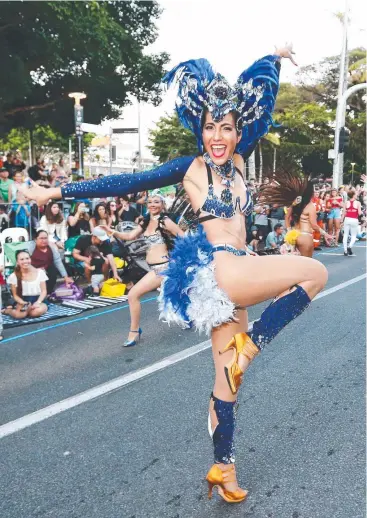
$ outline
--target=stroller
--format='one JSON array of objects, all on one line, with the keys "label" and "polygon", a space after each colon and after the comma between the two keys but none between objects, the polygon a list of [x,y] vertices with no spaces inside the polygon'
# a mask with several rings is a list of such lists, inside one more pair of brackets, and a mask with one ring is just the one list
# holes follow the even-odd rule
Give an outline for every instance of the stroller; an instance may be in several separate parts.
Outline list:
[{"label": "stroller", "polygon": [[[132,241],[123,241],[117,238],[114,239],[119,251],[118,256],[123,259],[125,263],[125,267],[121,274],[122,279],[125,284],[136,283],[150,271],[149,267],[145,259],[146,255],[147,247],[144,239],[139,239]],[[122,222],[117,225],[117,230],[120,232],[127,232],[133,230],[137,225],[131,222]]]}]

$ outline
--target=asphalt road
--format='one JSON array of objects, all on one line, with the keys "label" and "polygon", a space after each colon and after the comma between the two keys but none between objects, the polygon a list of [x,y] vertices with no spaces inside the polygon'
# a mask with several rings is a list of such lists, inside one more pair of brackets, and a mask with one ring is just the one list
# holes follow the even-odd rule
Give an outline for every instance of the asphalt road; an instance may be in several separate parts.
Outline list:
[{"label": "asphalt road", "polygon": [[[213,378],[213,370],[210,349],[205,349],[205,336],[167,326],[157,320],[157,310],[154,292],[145,299],[142,318],[143,339],[137,347],[126,349],[120,347],[129,329],[128,309],[124,307],[84,314],[80,317],[5,331],[5,339],[0,348],[0,436],[8,422],[20,423],[20,431],[12,423],[0,440],[0,518],[54,517],[59,518],[220,518],[224,516],[247,518],[363,518],[365,514],[365,377],[366,292],[364,280],[339,286],[365,273],[366,248],[363,243],[355,247],[356,257],[344,258],[340,249],[317,255],[329,270],[328,288],[338,287],[314,302],[309,310],[287,327],[249,369],[241,390],[236,435],[238,477],[242,486],[250,490],[246,503],[230,506],[217,498],[207,500],[204,477],[212,462],[212,446],[207,431],[207,406]],[[107,388],[105,394],[78,405],[73,397],[116,378],[122,380],[120,389]],[[38,421],[32,413],[51,405],[57,415]],[[249,309],[249,320],[259,317],[264,304]],[[63,412],[60,402],[72,397],[72,408]],[[169,362],[161,362],[175,353],[182,353]],[[203,342],[201,352],[189,348]],[[132,383],[130,373],[139,371]]]}]

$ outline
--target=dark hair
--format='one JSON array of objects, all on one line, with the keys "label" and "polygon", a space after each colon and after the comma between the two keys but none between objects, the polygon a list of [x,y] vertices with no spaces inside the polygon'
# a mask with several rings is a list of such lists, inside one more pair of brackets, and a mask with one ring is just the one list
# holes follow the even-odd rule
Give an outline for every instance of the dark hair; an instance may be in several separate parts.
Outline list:
[{"label": "dark hair", "polygon": [[[313,183],[305,176],[298,172],[279,169],[281,170],[269,174],[269,183],[263,183],[260,188],[259,199],[260,203],[267,204],[277,204],[284,207],[288,207],[292,206],[292,215],[295,222],[298,222],[305,207],[311,201],[314,191]],[[301,202],[295,205],[293,205],[297,197],[301,197]]]},{"label": "dark hair", "polygon": [[99,213],[98,211],[100,207],[104,207],[106,210],[106,215],[107,213],[106,204],[102,202],[103,203],[98,203],[95,208],[93,213],[93,217],[95,220],[97,224],[100,219]]},{"label": "dark hair", "polygon": [[[74,206],[72,212],[71,211],[70,215],[75,216],[77,212],[79,206],[82,204],[86,205],[87,204],[83,201],[78,201]],[[83,212],[83,220],[84,218],[87,222],[89,219],[89,214],[85,212]]]},{"label": "dark hair", "polygon": [[35,241],[38,238],[41,233],[45,233],[48,237],[48,232],[46,230],[40,229],[36,231],[35,236]]},{"label": "dark hair", "polygon": [[[161,234],[166,245],[168,250],[173,249],[174,243],[174,239],[171,233],[166,230],[164,222],[165,219],[170,218],[169,214],[162,212],[158,219],[158,224],[157,231]],[[151,218],[149,212],[140,224],[144,233],[148,226]]]},{"label": "dark hair", "polygon": [[[16,292],[19,297],[22,298],[23,294],[22,287],[22,274],[21,269],[19,265],[16,265],[14,272],[16,276],[17,280],[17,283]],[[22,253],[26,253],[30,258],[30,254],[28,250],[24,249],[20,250],[17,250],[15,255],[16,261],[18,260],[18,256]]]},{"label": "dark hair", "polygon": [[[55,201],[52,201],[48,203],[46,207],[45,214],[47,221],[53,223],[60,223],[62,222],[64,218],[61,209],[60,205]],[[56,205],[59,207],[59,213],[55,216],[52,212],[52,206],[53,206]]]},{"label": "dark hair", "polygon": [[112,203],[116,205],[116,212],[117,210],[117,202],[114,200],[110,201],[106,204],[106,210],[108,215],[111,216],[111,212],[110,208],[111,204]]},{"label": "dark hair", "polygon": [[274,225],[274,231],[278,230],[280,228],[284,226],[280,223],[278,223]]},{"label": "dark hair", "polygon": [[101,257],[101,253],[97,246],[93,245],[92,245],[88,247],[86,251],[86,256],[89,257],[95,258],[97,257]]},{"label": "dark hair", "polygon": [[350,189],[347,193],[348,198],[352,199],[353,197],[356,193],[357,192],[353,189]]}]

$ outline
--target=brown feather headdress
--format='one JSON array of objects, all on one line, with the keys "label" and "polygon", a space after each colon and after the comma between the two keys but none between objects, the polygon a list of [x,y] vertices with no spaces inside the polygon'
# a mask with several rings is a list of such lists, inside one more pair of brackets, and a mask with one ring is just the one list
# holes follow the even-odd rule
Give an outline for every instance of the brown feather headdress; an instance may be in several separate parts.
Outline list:
[{"label": "brown feather headdress", "polygon": [[299,205],[302,201],[302,197],[309,184],[309,178],[294,171],[279,170],[268,175],[268,183],[263,183],[260,188],[259,195],[259,199],[260,203],[271,205],[276,204],[280,206],[290,207],[292,205]]}]

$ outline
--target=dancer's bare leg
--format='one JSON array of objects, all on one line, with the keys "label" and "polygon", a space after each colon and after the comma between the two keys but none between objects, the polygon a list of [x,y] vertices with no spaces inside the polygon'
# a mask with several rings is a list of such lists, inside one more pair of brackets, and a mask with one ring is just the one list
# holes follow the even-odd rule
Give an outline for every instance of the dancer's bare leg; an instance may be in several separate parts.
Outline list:
[{"label": "dancer's bare leg", "polygon": [[326,284],[328,275],[325,267],[319,261],[310,258],[293,256],[268,256],[254,257],[248,256],[238,257],[226,252],[216,252],[215,257],[217,283],[228,295],[231,300],[237,305],[248,307],[273,298],[287,294],[289,289],[296,284],[302,287],[306,292],[311,300],[317,295]]},{"label": "dancer's bare leg", "polygon": [[[302,312],[308,304],[324,286],[327,280],[327,271],[320,262],[308,258],[291,256],[239,257],[223,252],[216,254],[216,275],[218,283],[236,304],[246,307],[271,298],[277,297],[255,323],[251,333],[252,347],[260,351],[264,344],[269,342],[283,327]],[[233,439],[235,422],[233,410],[233,406],[237,394],[233,394],[227,381],[224,368],[233,358],[234,350],[219,354],[230,341],[233,335],[244,332],[248,326],[243,314],[238,324],[224,325],[212,332],[213,354],[216,371],[214,390],[214,399],[211,399],[209,409],[209,426],[213,439],[215,460],[223,471],[233,466]],[[248,367],[250,360],[243,354],[238,354],[238,365],[244,373]],[[225,488],[230,491],[236,491],[238,482],[234,481]],[[277,321],[274,323],[274,312]]]},{"label": "dancer's bare leg", "polygon": [[[130,330],[136,331],[139,329],[140,323],[141,308],[140,299],[143,295],[158,288],[161,284],[162,278],[155,273],[154,271],[149,272],[136,284],[133,287],[129,292],[128,296],[128,300],[130,311],[131,324],[130,325]],[[138,334],[129,332],[128,340],[135,340]]]},{"label": "dancer's bare leg", "polygon": [[[238,395],[233,395],[229,387],[225,374],[224,367],[231,359],[233,353],[229,351],[221,355],[219,351],[223,350],[223,346],[229,342],[234,335],[238,333],[247,332],[248,328],[248,314],[246,310],[238,310],[236,313],[237,322],[229,323],[213,329],[211,338],[212,340],[212,351],[215,369],[215,381],[213,391],[214,396],[223,401],[232,402],[236,401]],[[213,433],[218,423],[218,420],[214,408],[214,401],[210,398],[209,409],[210,426]],[[230,491],[235,491],[239,488],[236,479],[234,482],[230,482],[225,485],[226,489]],[[219,467],[224,471],[230,468],[233,464],[218,463]]]},{"label": "dancer's bare leg", "polygon": [[297,239],[297,245],[296,245],[302,256],[312,258],[313,252],[314,251],[313,236],[304,234],[301,234]]}]

